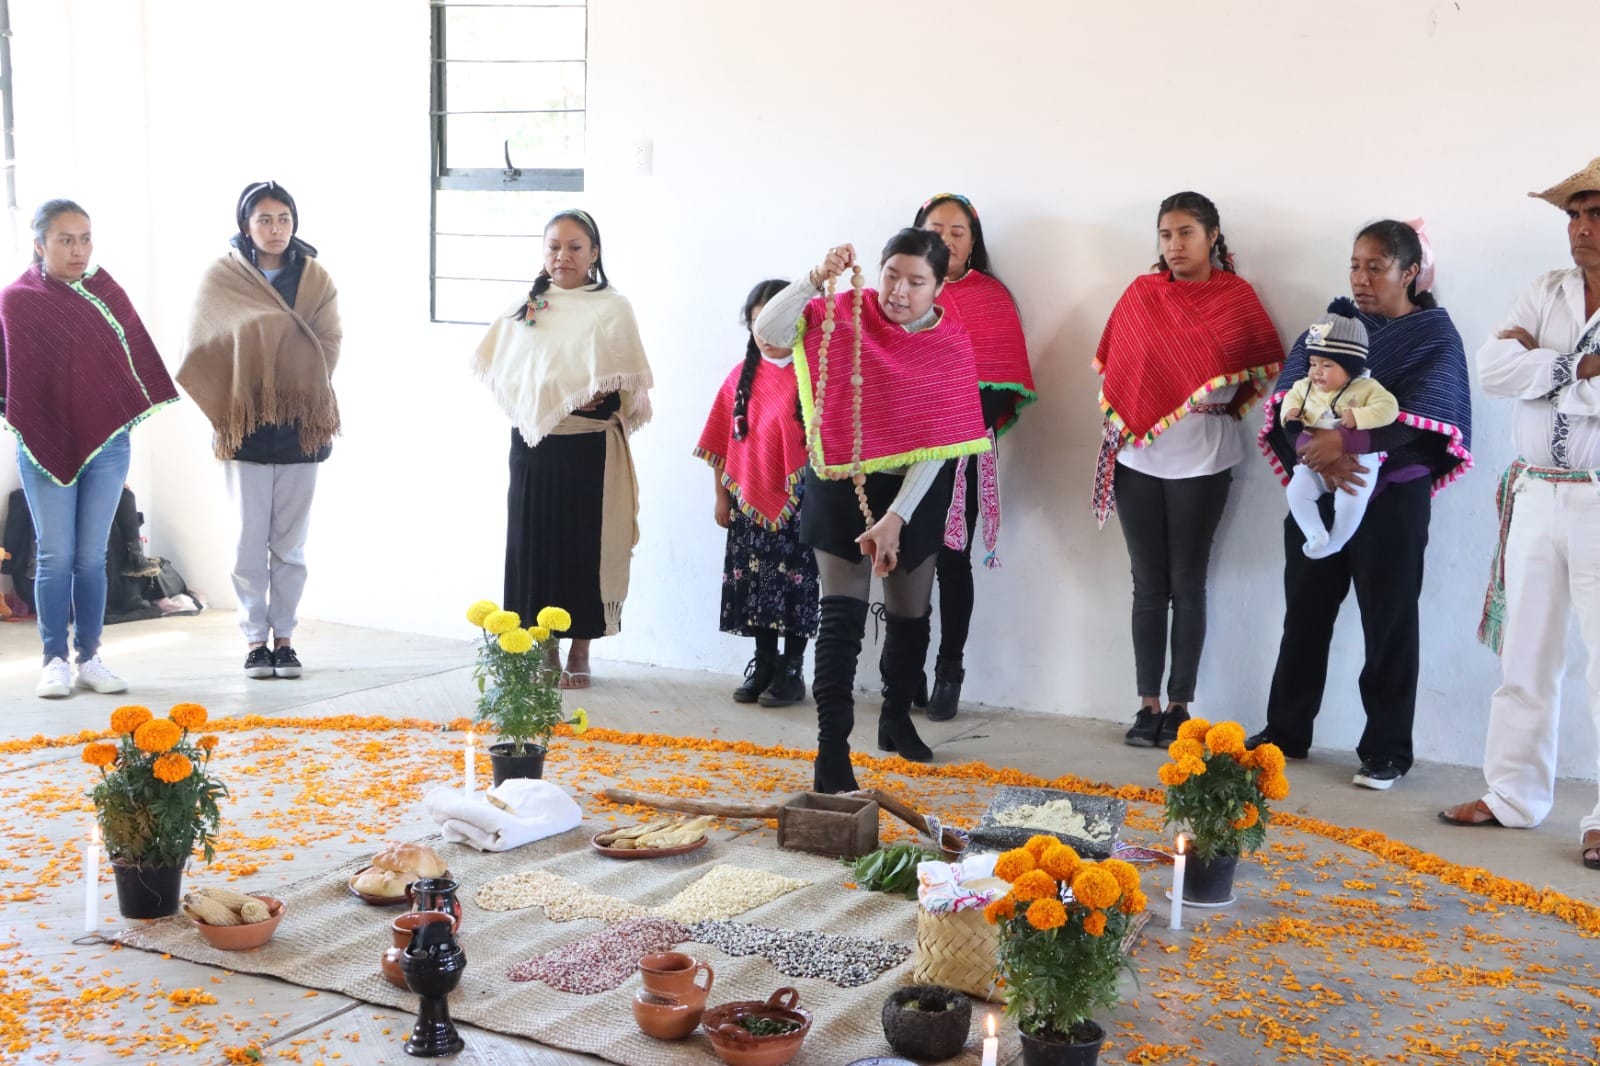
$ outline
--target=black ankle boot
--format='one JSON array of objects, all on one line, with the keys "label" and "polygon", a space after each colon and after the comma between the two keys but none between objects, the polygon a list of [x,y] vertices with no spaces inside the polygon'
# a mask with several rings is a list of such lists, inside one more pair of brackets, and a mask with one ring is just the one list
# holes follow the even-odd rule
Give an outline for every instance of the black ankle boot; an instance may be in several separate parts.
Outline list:
[{"label": "black ankle boot", "polygon": [[854,721],[854,680],[865,631],[867,603],[852,597],[828,596],[821,599],[819,631],[814,646],[814,672],[812,690],[818,713],[818,754],[814,770],[816,791],[832,793],[855,790],[857,786],[849,760],[849,740]]},{"label": "black ankle boot", "polygon": [[758,648],[755,655],[750,661],[745,670],[745,681],[733,693],[734,701],[740,703],[755,703],[777,675],[778,665],[778,657],[776,652],[769,652]]},{"label": "black ankle boot", "polygon": [[806,686],[803,675],[804,653],[783,655],[779,662],[779,669],[769,686],[759,696],[758,701],[761,706],[771,708],[786,707],[803,701],[806,696]]},{"label": "black ankle boot", "polygon": [[948,721],[957,716],[961,691],[965,673],[961,658],[948,659],[941,657],[936,661],[935,680],[931,698],[928,704],[927,717],[929,721]]},{"label": "black ankle boot", "polygon": [[127,542],[125,556],[121,572],[122,576],[140,578],[157,576],[160,572],[160,563],[145,556],[142,541],[135,539]]},{"label": "black ankle boot", "polygon": [[878,745],[881,750],[894,752],[911,761],[932,762],[932,752],[917,733],[910,717],[911,703],[919,678],[924,678],[923,669],[930,636],[930,615],[919,618],[904,618],[885,613],[886,633],[882,660],[886,668],[886,692],[880,715]]}]

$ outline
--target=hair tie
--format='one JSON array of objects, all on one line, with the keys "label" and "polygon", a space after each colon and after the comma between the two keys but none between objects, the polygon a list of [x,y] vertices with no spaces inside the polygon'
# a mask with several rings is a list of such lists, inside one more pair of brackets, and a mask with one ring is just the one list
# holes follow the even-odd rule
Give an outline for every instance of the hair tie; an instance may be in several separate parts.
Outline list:
[{"label": "hair tie", "polygon": [[1425,221],[1420,217],[1406,222],[1417,234],[1421,251],[1419,271],[1415,281],[1415,288],[1418,293],[1431,291],[1435,276],[1435,259],[1431,242],[1425,231]]},{"label": "hair tie", "polygon": [[975,220],[979,214],[968,198],[960,194],[948,192],[943,192],[934,195],[925,201],[918,212],[927,212],[937,201],[952,200],[959,202],[971,215]]}]

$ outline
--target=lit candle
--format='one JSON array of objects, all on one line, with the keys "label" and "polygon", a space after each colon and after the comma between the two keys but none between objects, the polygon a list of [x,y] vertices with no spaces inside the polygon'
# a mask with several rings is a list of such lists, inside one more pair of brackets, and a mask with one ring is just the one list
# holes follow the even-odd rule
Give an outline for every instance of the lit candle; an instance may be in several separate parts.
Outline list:
[{"label": "lit candle", "polygon": [[475,731],[470,725],[466,732],[464,793],[469,797],[475,792]]},{"label": "lit candle", "polygon": [[1177,849],[1174,857],[1171,895],[1172,907],[1169,928],[1175,930],[1182,929],[1182,914],[1184,883],[1187,856],[1184,850],[1185,839],[1181,833],[1177,838]]},{"label": "lit candle", "polygon": [[97,820],[92,825],[91,836],[85,848],[84,880],[85,884],[85,909],[84,928],[85,932],[95,932],[98,925],[100,836]]},{"label": "lit candle", "polygon": [[983,1040],[981,1066],[997,1066],[998,1048],[998,1040],[996,1034],[996,1025],[994,1013],[990,1012],[987,1017],[988,1037]]}]

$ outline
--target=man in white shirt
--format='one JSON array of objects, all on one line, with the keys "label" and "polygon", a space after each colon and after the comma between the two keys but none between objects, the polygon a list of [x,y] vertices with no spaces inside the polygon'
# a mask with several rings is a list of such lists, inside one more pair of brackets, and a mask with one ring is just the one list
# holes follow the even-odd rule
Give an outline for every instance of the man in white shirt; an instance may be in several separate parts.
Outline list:
[{"label": "man in white shirt", "polygon": [[[1589,655],[1586,678],[1590,713],[1600,729],[1600,161],[1598,157],[1584,170],[1535,196],[1566,212],[1573,268],[1546,273],[1521,295],[1504,324],[1477,354],[1481,384],[1488,395],[1515,400],[1513,435],[1519,457],[1501,481],[1501,537],[1480,637],[1501,653],[1502,684],[1492,697],[1484,765],[1488,791],[1485,797],[1438,812],[1448,824],[1534,827],[1549,814],[1554,797],[1560,693],[1570,616],[1575,610]],[[1600,870],[1600,806],[1581,821],[1582,861]]]}]

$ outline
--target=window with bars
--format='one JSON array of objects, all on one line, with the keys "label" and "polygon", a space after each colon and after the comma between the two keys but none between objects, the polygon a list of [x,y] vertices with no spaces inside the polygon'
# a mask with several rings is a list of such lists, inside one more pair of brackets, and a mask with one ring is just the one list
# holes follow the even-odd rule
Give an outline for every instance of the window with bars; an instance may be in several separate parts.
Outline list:
[{"label": "window with bars", "polygon": [[432,144],[431,319],[438,322],[488,322],[527,289],[542,260],[542,223],[557,210],[572,205],[584,186],[587,13],[585,0],[462,0],[431,0],[432,32],[431,130]]}]

